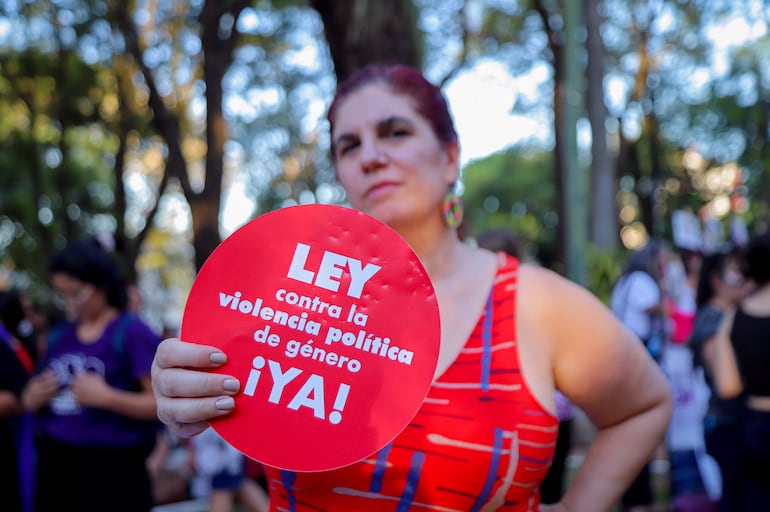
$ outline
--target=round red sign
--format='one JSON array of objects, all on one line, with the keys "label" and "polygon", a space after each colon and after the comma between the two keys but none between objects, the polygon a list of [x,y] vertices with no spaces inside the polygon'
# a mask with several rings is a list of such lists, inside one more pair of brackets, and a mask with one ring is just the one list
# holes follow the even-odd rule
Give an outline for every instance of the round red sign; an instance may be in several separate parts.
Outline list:
[{"label": "round red sign", "polygon": [[234,412],[211,422],[214,429],[239,451],[266,465],[294,471],[317,471],[335,469],[366,458],[392,440],[408,424],[423,402],[435,373],[439,349],[440,329],[436,295],[422,264],[406,242],[387,225],[363,213],[340,206],[310,205],[285,208],[258,217],[229,236],[209,257],[194,282],[184,312],[180,337],[187,341],[220,347],[228,355],[228,363],[216,372],[234,376],[242,381]]}]

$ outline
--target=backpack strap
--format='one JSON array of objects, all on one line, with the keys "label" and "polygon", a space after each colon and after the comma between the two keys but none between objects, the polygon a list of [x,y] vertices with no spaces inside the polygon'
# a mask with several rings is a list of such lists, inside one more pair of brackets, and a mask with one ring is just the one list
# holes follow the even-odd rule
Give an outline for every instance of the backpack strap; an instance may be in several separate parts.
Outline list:
[{"label": "backpack strap", "polygon": [[134,321],[136,317],[131,313],[124,312],[119,319],[113,338],[113,345],[118,355],[122,357],[125,351],[125,340],[127,329]]}]

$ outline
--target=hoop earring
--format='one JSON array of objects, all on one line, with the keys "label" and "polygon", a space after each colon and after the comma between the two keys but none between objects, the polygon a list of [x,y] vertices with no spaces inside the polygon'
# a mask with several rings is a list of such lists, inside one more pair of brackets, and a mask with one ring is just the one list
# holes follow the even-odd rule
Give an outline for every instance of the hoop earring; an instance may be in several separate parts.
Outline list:
[{"label": "hoop earring", "polygon": [[463,203],[459,195],[457,195],[454,191],[450,191],[445,197],[443,203],[443,214],[446,224],[451,228],[455,228],[459,226],[463,220],[464,208]]}]

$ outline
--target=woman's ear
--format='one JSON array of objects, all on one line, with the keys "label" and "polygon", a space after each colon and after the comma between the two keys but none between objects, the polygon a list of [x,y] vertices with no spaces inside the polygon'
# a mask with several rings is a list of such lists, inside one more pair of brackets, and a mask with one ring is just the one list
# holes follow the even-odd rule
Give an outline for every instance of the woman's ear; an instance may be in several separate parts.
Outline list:
[{"label": "woman's ear", "polygon": [[447,178],[449,186],[453,185],[458,181],[460,176],[459,157],[459,143],[455,140],[444,144],[445,152],[447,159]]}]

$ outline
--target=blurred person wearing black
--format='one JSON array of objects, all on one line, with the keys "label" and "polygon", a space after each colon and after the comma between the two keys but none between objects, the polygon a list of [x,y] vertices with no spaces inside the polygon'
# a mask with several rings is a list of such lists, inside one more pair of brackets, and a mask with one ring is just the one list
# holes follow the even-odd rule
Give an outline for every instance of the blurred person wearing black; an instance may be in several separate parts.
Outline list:
[{"label": "blurred person wearing black", "polygon": [[738,493],[742,503],[735,509],[744,512],[766,511],[770,502],[770,373],[767,366],[770,361],[770,230],[752,239],[747,249],[746,256],[748,277],[754,281],[756,290],[740,302],[736,308],[725,313],[724,317],[714,340],[714,356],[712,371],[718,395],[724,399],[738,398],[744,405],[733,448],[739,456],[743,472],[741,488]]},{"label": "blurred person wearing black", "polygon": [[15,312],[19,306],[18,293],[11,291],[0,292],[0,495],[3,510],[15,512],[24,510],[22,498],[22,482],[20,478],[20,454],[17,448],[21,443],[23,431],[23,411],[21,401],[21,393],[33,369],[31,357],[20,341],[13,333],[17,327],[18,321],[14,321]]},{"label": "blurred person wearing black", "polygon": [[739,510],[741,472],[740,458],[732,446],[736,437],[742,408],[741,398],[721,399],[716,392],[710,370],[714,363],[714,338],[725,312],[732,309],[752,291],[752,283],[743,276],[744,265],[741,254],[736,250],[722,250],[705,256],[703,260],[697,285],[696,299],[697,311],[690,342],[693,350],[695,367],[704,367],[706,380],[711,392],[708,408],[703,422],[706,452],[714,458],[719,465],[722,481],[722,491],[718,506],[720,512]]}]

